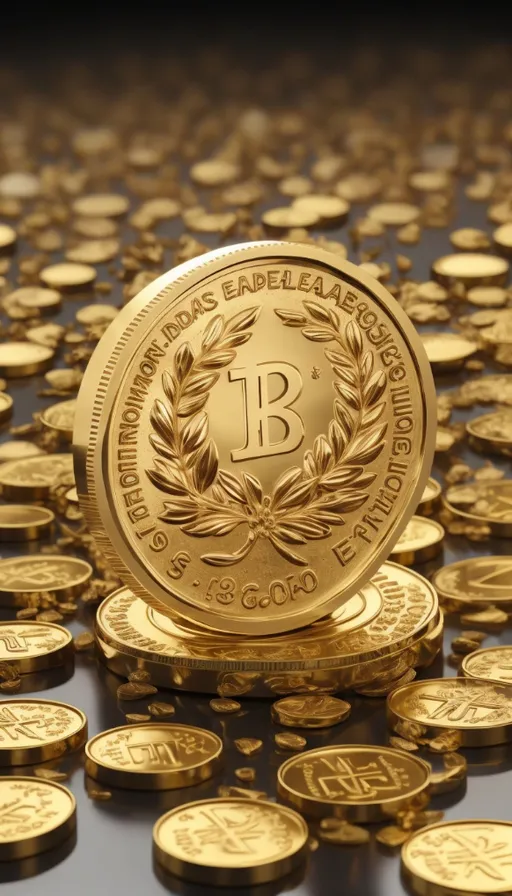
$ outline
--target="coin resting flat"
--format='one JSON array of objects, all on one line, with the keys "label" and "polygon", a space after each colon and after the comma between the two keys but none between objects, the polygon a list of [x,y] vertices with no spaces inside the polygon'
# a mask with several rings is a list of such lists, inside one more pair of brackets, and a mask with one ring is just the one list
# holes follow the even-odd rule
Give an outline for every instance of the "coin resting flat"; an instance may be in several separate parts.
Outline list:
[{"label": "coin resting flat", "polygon": [[0,663],[6,663],[13,666],[21,674],[30,673],[63,665],[73,660],[74,653],[71,633],[67,629],[55,624],[36,621],[12,621],[8,622],[0,622]]},{"label": "coin resting flat", "polygon": [[482,648],[464,657],[461,668],[463,675],[469,678],[474,678],[506,685],[512,685],[512,646],[506,645],[499,645],[492,647]]},{"label": "coin resting flat", "polygon": [[87,739],[87,719],[81,711],[73,706],[55,701],[40,699],[19,698],[15,700],[4,700],[0,705],[0,766],[33,764],[61,757],[68,752],[79,749]]},{"label": "coin resting flat", "polygon": [[378,567],[418,503],[428,477],[435,439],[433,383],[425,353],[409,319],[380,284],[330,252],[295,244],[259,243],[220,250],[189,262],[158,279],[121,310],[100,343],[86,371],[78,399],[75,432],[76,473],[81,505],[98,545],[127,586],[163,612],[174,611],[201,624],[236,633],[270,634],[297,628],[321,618],[352,596]]},{"label": "coin resting flat", "polygon": [[76,800],[68,789],[55,782],[39,780],[33,777],[13,776],[0,778],[0,861],[24,859],[55,847],[67,839],[75,831],[76,821]]},{"label": "coin resting flat", "polygon": [[0,559],[0,606],[27,606],[42,593],[49,593],[63,600],[77,596],[82,593],[90,579],[93,571],[91,565],[80,558],[60,555],[35,554],[23,557]]},{"label": "coin resting flat", "polygon": [[467,607],[474,609],[484,609],[490,606],[496,606],[507,611],[512,610],[512,556],[498,555],[492,556],[472,557],[458,561],[440,569],[433,575],[433,583],[443,605],[449,610],[461,611]]}]

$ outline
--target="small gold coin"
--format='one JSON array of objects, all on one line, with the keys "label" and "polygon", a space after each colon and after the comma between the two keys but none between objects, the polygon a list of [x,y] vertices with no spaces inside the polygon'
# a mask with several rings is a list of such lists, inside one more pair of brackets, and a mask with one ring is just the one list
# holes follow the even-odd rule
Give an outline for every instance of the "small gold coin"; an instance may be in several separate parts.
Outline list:
[{"label": "small gold coin", "polygon": [[36,457],[47,456],[45,452],[38,446],[34,442],[30,442],[22,440],[12,440],[0,443],[0,465],[15,460]]},{"label": "small gold coin", "polygon": [[337,195],[349,202],[366,202],[378,195],[382,189],[382,183],[380,179],[374,175],[355,172],[343,178],[336,184],[335,191]]},{"label": "small gold coin", "polygon": [[287,760],[278,770],[278,794],[308,816],[321,817],[333,815],[354,822],[369,822],[378,821],[395,814],[413,798],[428,788],[430,779],[430,766],[416,756],[388,747],[349,744],[351,745],[334,745],[306,751]]},{"label": "small gold coin", "polygon": [[449,286],[455,283],[460,283],[469,287],[480,285],[495,285],[502,286],[506,284],[509,271],[509,263],[503,258],[487,254],[469,253],[458,253],[441,257],[435,261],[432,267],[432,276],[444,285]]},{"label": "small gold coin", "polygon": [[77,311],[76,318],[77,322],[85,326],[90,326],[100,324],[108,323],[115,319],[118,313],[118,309],[111,305],[99,304],[87,305],[81,308]]},{"label": "small gold coin", "polygon": [[435,333],[421,334],[421,339],[433,371],[452,370],[462,367],[466,359],[475,353],[478,349],[478,344],[457,334],[445,332],[441,333]]},{"label": "small gold coin", "polygon": [[471,419],[466,423],[466,427],[471,445],[484,453],[494,453],[512,456],[512,410],[503,409]]},{"label": "small gold coin", "polygon": [[76,825],[76,802],[72,793],[65,787],[53,781],[42,780],[32,777],[10,776],[0,778],[0,861],[14,860],[19,861],[57,847],[74,832]]},{"label": "small gold coin", "polygon": [[393,549],[390,556],[393,560],[407,566],[414,563],[425,562],[434,558],[441,553],[445,534],[444,528],[436,521],[419,516],[413,516]]},{"label": "small gold coin", "polygon": [[41,287],[22,287],[9,294],[9,299],[16,302],[23,308],[30,311],[36,311],[42,314],[51,314],[55,312],[60,308],[62,300],[59,292],[53,289],[49,289]]},{"label": "small gold coin", "polygon": [[402,723],[413,723],[421,726],[423,736],[429,738],[440,736],[448,730],[457,732],[459,736],[456,746],[469,747],[490,746],[512,741],[512,688],[470,678],[445,678],[414,682],[394,690],[387,698],[387,717],[390,728],[398,731]]},{"label": "small gold coin", "polygon": [[444,192],[450,184],[450,179],[448,174],[445,170],[440,169],[436,170],[423,170],[412,173],[409,178],[409,184],[411,188],[421,192]]},{"label": "small gold coin", "polygon": [[496,683],[508,685],[512,684],[512,646],[499,645],[493,647],[481,648],[465,656],[461,666],[461,672],[466,677],[480,679]]},{"label": "small gold coin", "polygon": [[450,235],[450,240],[454,248],[459,251],[464,251],[479,252],[486,251],[490,246],[490,241],[488,235],[483,231],[476,228],[466,227],[455,230]]},{"label": "small gold coin", "polygon": [[210,159],[194,163],[190,169],[190,175],[192,180],[200,186],[211,187],[223,186],[232,183],[238,176],[239,171],[238,166],[231,162],[221,159]]},{"label": "small gold coin", "polygon": [[124,214],[129,210],[130,204],[128,198],[123,195],[112,193],[98,193],[79,197],[73,202],[72,209],[75,215],[83,217],[104,218],[114,218]]},{"label": "small gold coin", "polygon": [[496,606],[501,609],[512,610],[512,556],[500,555],[494,556],[471,557],[451,564],[437,571],[433,577],[433,584],[443,604],[447,610],[461,611],[468,608],[475,610]]},{"label": "small gold coin", "polygon": [[19,674],[26,674],[67,664],[73,657],[73,641],[72,636],[68,630],[58,625],[36,621],[13,621],[11,622],[0,622],[0,662],[12,664]]},{"label": "small gold coin", "polygon": [[117,222],[109,218],[84,217],[80,217],[75,219],[72,226],[75,232],[81,236],[93,239],[101,240],[113,237],[117,234],[118,230]]},{"label": "small gold coin", "polygon": [[506,304],[508,300],[508,293],[503,287],[497,286],[476,286],[468,290],[466,297],[469,303],[484,308],[497,308]]},{"label": "small gold coin", "polygon": [[340,197],[321,194],[308,194],[295,199],[293,206],[294,208],[315,213],[318,217],[318,226],[328,227],[329,226],[338,226],[345,222],[348,216],[350,209],[350,204],[345,200]]},{"label": "small gold coin", "polygon": [[66,259],[71,262],[87,264],[102,264],[115,258],[120,249],[120,244],[118,240],[114,238],[109,238],[105,239],[93,239],[82,242],[68,249],[65,254]]},{"label": "small gold coin", "polygon": [[41,270],[40,275],[42,281],[48,287],[57,290],[73,290],[88,286],[92,284],[96,277],[96,269],[89,265],[70,262],[61,262],[46,267]]},{"label": "small gold coin", "polygon": [[6,393],[0,391],[0,423],[3,423],[11,417],[14,403],[12,397]]},{"label": "small gold coin", "polygon": [[8,378],[30,376],[46,371],[51,366],[54,355],[54,349],[29,342],[8,342],[0,344],[0,374]]},{"label": "small gold coin", "polygon": [[497,482],[479,482],[468,485],[458,485],[450,487],[443,497],[445,507],[456,517],[471,523],[481,524],[487,526],[493,535],[507,538],[512,536],[512,480],[501,480]]},{"label": "small gold coin", "polygon": [[23,557],[0,559],[0,606],[26,606],[31,599],[43,593],[49,593],[62,599],[74,597],[82,593],[91,577],[93,570],[89,563],[76,557],[53,555],[36,554]]},{"label": "small gold coin", "polygon": [[507,256],[512,255],[512,221],[503,224],[494,231],[493,236],[494,241],[497,251]]},{"label": "small gold coin", "polygon": [[320,220],[320,216],[316,210],[309,208],[299,208],[295,205],[273,208],[263,212],[261,219],[265,227],[271,232],[277,232],[286,231],[295,228],[304,228],[313,227],[319,224]]},{"label": "small gold coin", "polygon": [[[49,497],[51,489],[57,485],[66,483],[73,484],[73,458],[71,454],[57,454],[51,455],[37,454],[33,457],[23,457],[19,460],[7,461],[0,466],[0,486],[3,497],[9,500],[43,500]],[[8,444],[12,445],[12,452],[16,454],[16,447],[21,443],[14,442]]]},{"label": "small gold coin", "polygon": [[420,502],[417,509],[417,514],[424,516],[429,516],[436,512],[439,508],[441,504],[442,489],[440,484],[432,477],[430,477],[426,485]]},{"label": "small gold coin", "polygon": [[72,441],[76,404],[76,399],[70,399],[70,400],[59,402],[45,409],[41,415],[41,422],[49,429],[59,434],[65,441]]},{"label": "small gold coin", "polygon": [[504,821],[464,819],[436,824],[414,833],[403,846],[401,854],[402,870],[414,893],[418,896],[484,896],[495,894],[509,896],[512,892],[512,874],[510,860],[512,849],[512,823]]},{"label": "small gold coin", "polygon": [[21,542],[35,540],[42,538],[51,530],[55,517],[54,512],[47,508],[21,504],[5,504],[0,506],[0,541],[7,542]]},{"label": "small gold coin", "polygon": [[17,240],[17,235],[15,230],[7,224],[0,223],[0,253],[8,251],[14,248]]},{"label": "small gold coin", "polygon": [[89,740],[86,746],[86,773],[95,779],[110,786],[140,790],[168,790],[192,786],[208,779],[221,769],[222,740],[212,732],[192,726],[154,721],[140,724],[130,724],[102,732]]},{"label": "small gold coin", "polygon": [[21,200],[34,198],[40,193],[40,182],[38,177],[30,172],[22,171],[15,171],[4,174],[0,179],[0,196],[12,199],[21,199]]},{"label": "small gold coin", "polygon": [[373,206],[368,211],[368,216],[372,219],[386,226],[401,227],[411,223],[419,218],[421,211],[419,206],[404,202],[384,202]]},{"label": "small gold coin", "polygon": [[3,700],[0,705],[0,766],[10,766],[34,764],[61,757],[68,752],[79,749],[87,739],[87,719],[83,712],[73,706],[55,701],[28,698],[22,699]]},{"label": "small gold coin", "polygon": [[271,707],[272,720],[276,723],[289,727],[308,728],[325,728],[338,724],[348,718],[351,708],[350,704],[335,697],[319,695],[287,697],[277,701]]},{"label": "small gold coin", "polygon": [[240,798],[204,800],[183,805],[170,811],[156,822],[153,833],[155,859],[169,872],[181,878],[211,886],[244,886],[268,883],[288,874],[305,861],[309,832],[305,821],[293,810],[265,800],[251,800]]}]

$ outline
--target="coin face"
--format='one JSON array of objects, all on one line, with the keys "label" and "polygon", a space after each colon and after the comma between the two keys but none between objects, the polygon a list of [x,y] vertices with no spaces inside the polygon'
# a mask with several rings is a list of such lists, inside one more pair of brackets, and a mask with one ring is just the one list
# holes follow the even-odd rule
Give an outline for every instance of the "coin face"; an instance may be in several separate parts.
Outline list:
[{"label": "coin face", "polygon": [[57,432],[69,441],[72,439],[76,404],[76,398],[71,400],[60,402],[45,409],[41,415],[41,420],[46,427]]},{"label": "coin face", "polygon": [[467,422],[466,427],[472,445],[487,453],[498,453],[512,456],[512,410],[501,410],[475,418]]},{"label": "coin face", "polygon": [[273,720],[279,724],[291,727],[320,728],[329,727],[346,719],[350,713],[351,707],[349,703],[332,696],[314,695],[304,696],[288,697],[280,700],[273,704],[271,710]]},{"label": "coin face", "polygon": [[242,638],[209,631],[177,619],[171,619],[157,612],[124,587],[107,597],[98,610],[96,622],[96,634],[104,662],[115,672],[124,675],[143,664],[150,672],[153,683],[185,690],[220,693],[230,697],[242,694],[255,697],[328,690],[339,690],[364,684],[392,670],[399,675],[400,651],[415,652],[419,644],[426,645],[439,624],[438,600],[433,586],[417,573],[387,562],[361,591],[331,616],[312,625],[306,631],[266,637]]},{"label": "coin face", "polygon": [[71,454],[55,454],[51,455],[38,455],[17,460],[8,461],[0,466],[0,486],[3,496],[10,500],[42,500],[49,496],[51,488],[62,482],[73,484],[73,462]]},{"label": "coin face", "polygon": [[23,606],[30,602],[30,598],[43,592],[49,592],[62,598],[76,596],[83,591],[92,575],[93,570],[89,563],[78,558],[67,556],[38,554],[0,560],[0,606]]},{"label": "coin face", "polygon": [[110,785],[136,789],[151,790],[174,789],[193,785],[210,778],[221,766],[220,758],[223,747],[221,739],[210,731],[186,725],[153,722],[119,727],[104,732],[92,738],[86,745],[86,770],[89,775]]},{"label": "coin face", "polygon": [[335,745],[307,751],[289,759],[278,769],[278,793],[305,814],[321,817],[339,814],[347,820],[360,821],[372,821],[381,819],[397,811],[402,804],[428,787],[430,778],[430,768],[422,759],[392,748],[376,746],[352,745]]},{"label": "coin face", "polygon": [[512,890],[512,876],[510,860],[512,849],[512,824],[506,821],[474,820],[467,819],[440,823],[414,833],[403,846],[401,856],[403,870],[415,893],[422,895],[435,892],[439,896],[460,896],[464,894],[509,894]]},{"label": "coin face", "polygon": [[394,730],[401,721],[417,723],[425,728],[425,734],[449,729],[460,732],[460,745],[467,747],[503,743],[512,739],[512,689],[483,681],[463,678],[446,678],[415,682],[396,689],[387,698],[388,721]]},{"label": "coin face", "polygon": [[32,777],[12,776],[0,778],[0,860],[19,860],[39,853],[56,846],[67,838],[74,831],[76,823],[76,804],[74,796],[68,789],[55,782],[40,780]]},{"label": "coin face", "polygon": [[445,506],[455,516],[471,522],[481,523],[488,526],[492,534],[501,537],[508,537],[512,535],[512,480],[501,480],[497,482],[477,482],[468,486],[464,485],[453,486],[449,488],[444,497]]},{"label": "coin face", "polygon": [[5,504],[0,506],[0,541],[27,541],[40,538],[49,531],[55,519],[54,513],[49,509],[30,505],[16,504]]},{"label": "coin face", "polygon": [[401,563],[406,564],[425,561],[433,558],[439,554],[442,548],[442,543],[445,533],[443,527],[436,521],[419,516],[414,516],[407,525],[391,553],[391,557]]},{"label": "coin face", "polygon": [[34,699],[3,700],[0,706],[0,766],[31,764],[60,757],[70,750],[75,750],[82,746],[87,736],[87,721],[85,715],[73,706],[55,701]]},{"label": "coin face", "polygon": [[461,610],[465,605],[484,608],[495,605],[503,609],[512,609],[512,556],[499,555],[497,556],[473,557],[453,563],[437,571],[433,577],[433,583],[442,602]]},{"label": "coin face", "polygon": [[0,623],[0,661],[13,665],[19,673],[27,673],[62,665],[73,657],[73,643],[71,634],[68,630],[58,625],[35,621],[12,621]]},{"label": "coin face", "polygon": [[243,885],[269,882],[287,874],[305,860],[308,831],[306,823],[295,811],[268,801],[250,801],[246,799],[228,798],[204,800],[184,805],[172,810],[158,820],[153,831],[155,859],[172,873],[194,882],[225,885]]},{"label": "coin face", "polygon": [[475,678],[505,684],[512,684],[512,646],[499,645],[494,647],[482,648],[464,657],[461,668],[463,675],[470,678]]},{"label": "coin face", "polygon": [[321,618],[354,594],[378,566],[418,502],[427,479],[436,432],[432,420],[433,387],[425,354],[411,324],[382,286],[330,253],[294,244],[251,244],[209,254],[157,280],[121,311],[105,335],[85,375],[78,402],[75,441],[80,500],[98,544],[133,592],[161,607],[221,630],[262,634],[289,630]]}]

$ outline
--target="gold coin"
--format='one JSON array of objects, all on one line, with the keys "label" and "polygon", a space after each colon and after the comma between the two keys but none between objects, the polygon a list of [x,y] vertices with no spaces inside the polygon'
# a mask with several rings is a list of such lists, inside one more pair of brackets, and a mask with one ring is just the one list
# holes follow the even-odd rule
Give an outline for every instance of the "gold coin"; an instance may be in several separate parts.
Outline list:
[{"label": "gold coin", "polygon": [[68,789],[56,782],[42,780],[32,777],[10,776],[0,778],[0,861],[15,860],[19,861],[57,847],[73,833],[76,827],[76,800]]},{"label": "gold coin", "polygon": [[171,723],[148,722],[123,726],[105,731],[90,739],[86,745],[86,774],[109,786],[141,790],[168,790],[192,786],[208,779],[221,769],[222,740],[212,732],[191,726]]},{"label": "gold coin", "polygon": [[72,205],[73,213],[82,217],[105,218],[117,217],[124,214],[129,210],[130,204],[128,198],[123,195],[112,193],[98,193],[79,197],[75,199]]},{"label": "gold coin", "polygon": [[190,176],[193,181],[200,186],[211,187],[224,186],[233,182],[238,176],[239,171],[238,166],[231,162],[221,159],[208,159],[193,164],[190,169]]},{"label": "gold coin", "polygon": [[410,520],[390,554],[392,559],[406,566],[414,563],[425,562],[434,558],[441,553],[445,534],[444,528],[436,521],[420,516],[415,516]]},{"label": "gold coin", "polygon": [[37,456],[47,456],[43,450],[34,443],[22,440],[12,440],[0,443],[0,464],[19,459],[24,459]]},{"label": "gold coin", "polygon": [[171,619],[159,613],[124,588],[107,597],[98,610],[96,621],[96,635],[103,661],[115,673],[126,676],[137,667],[147,669],[154,684],[183,690],[255,697],[326,690],[336,691],[364,685],[390,674],[399,675],[403,669],[426,660],[431,637],[437,645],[440,620],[436,593],[430,583],[416,572],[387,562],[364,588],[329,617],[293,634],[244,638],[225,635],[189,624],[182,618]]},{"label": "gold coin", "polygon": [[263,212],[261,219],[268,231],[273,232],[280,232],[289,230],[295,228],[306,228],[318,225],[320,221],[320,216],[317,210],[309,208],[299,208],[295,205],[273,208]]},{"label": "gold coin", "polygon": [[96,269],[87,264],[82,264],[71,262],[61,262],[46,267],[41,270],[40,275],[42,281],[47,287],[58,290],[70,290],[79,289],[91,285],[94,281],[96,277]]},{"label": "gold coin", "polygon": [[450,241],[455,249],[459,251],[469,251],[476,252],[487,251],[490,247],[490,241],[488,235],[482,230],[470,227],[466,227],[455,230],[450,235]]},{"label": "gold coin", "polygon": [[[0,487],[3,497],[9,500],[43,500],[49,497],[52,488],[61,483],[73,484],[73,459],[71,454],[59,454],[47,455],[43,454],[5,462],[0,467]],[[15,454],[15,447],[20,443],[11,443]]]},{"label": "gold coin", "polygon": [[508,293],[503,287],[497,286],[476,286],[468,290],[466,297],[469,303],[484,308],[494,308],[502,306],[506,304],[508,300]]},{"label": "gold coin", "polygon": [[85,326],[95,325],[99,324],[108,323],[115,319],[118,313],[118,309],[112,305],[98,304],[93,305],[87,305],[81,308],[77,311],[76,318],[77,322]]},{"label": "gold coin", "polygon": [[411,223],[419,218],[421,211],[419,206],[404,202],[384,202],[373,206],[368,211],[368,216],[372,219],[386,226],[400,227]]},{"label": "gold coin", "polygon": [[436,260],[432,266],[432,276],[441,283],[448,286],[458,283],[471,287],[478,285],[505,285],[508,279],[509,265],[505,259],[492,255],[466,252],[444,256]]},{"label": "gold coin", "polygon": [[94,239],[106,239],[115,236],[118,231],[118,223],[109,218],[85,217],[79,217],[74,220],[72,225],[75,232],[81,236]]},{"label": "gold coin", "polygon": [[300,627],[325,615],[354,594],[375,571],[421,496],[431,463],[435,438],[433,388],[429,366],[411,322],[383,287],[331,253],[305,245],[249,244],[211,253],[155,281],[121,311],[108,330],[86,372],[78,400],[75,445],[80,502],[99,547],[133,591],[167,613],[173,610],[202,624],[232,632],[269,634]]},{"label": "gold coin", "polygon": [[344,721],[350,715],[351,707],[346,701],[331,696],[315,695],[301,696],[286,697],[275,702],[271,708],[272,720],[276,723],[289,727],[310,728],[319,728],[330,727]]},{"label": "gold coin", "polygon": [[9,419],[12,416],[13,406],[14,403],[12,397],[6,393],[0,391],[0,423],[2,423]]},{"label": "gold coin", "polygon": [[55,519],[54,513],[47,508],[21,504],[5,504],[0,506],[0,541],[7,542],[21,542],[39,539],[47,535],[51,528]]},{"label": "gold coin", "polygon": [[442,678],[414,682],[398,688],[387,696],[387,716],[389,727],[397,731],[404,722],[417,724],[423,737],[434,738],[449,730],[458,733],[457,747],[470,747],[491,746],[512,740],[512,689],[481,680],[465,678]]},{"label": "gold coin", "polygon": [[417,509],[417,513],[423,516],[430,516],[438,510],[441,504],[442,489],[440,484],[432,477],[430,477],[427,482],[421,499]]},{"label": "gold coin", "polygon": [[89,563],[76,557],[53,555],[36,554],[14,558],[7,558],[0,560],[0,606],[25,606],[32,598],[44,593],[49,593],[62,599],[75,597],[82,593],[91,577],[93,570]]},{"label": "gold coin", "polygon": [[380,179],[374,175],[353,172],[336,183],[335,191],[337,195],[349,202],[366,202],[378,195],[382,190],[382,183]]},{"label": "gold coin", "polygon": [[7,377],[20,377],[31,376],[45,371],[51,366],[54,355],[54,349],[29,342],[7,342],[0,344],[0,375]]},{"label": "gold coin", "polygon": [[305,821],[294,811],[266,800],[250,801],[241,797],[204,800],[183,805],[171,810],[157,821],[153,830],[154,854],[156,861],[173,875],[210,886],[243,886],[268,883],[288,874],[305,861],[309,834]]},{"label": "gold coin", "polygon": [[421,192],[444,192],[450,184],[450,179],[448,173],[443,170],[423,170],[412,173],[409,178],[409,184],[411,188]]},{"label": "gold coin", "polygon": [[454,610],[461,611],[467,608],[476,609],[484,609],[490,606],[496,606],[501,609],[512,610],[512,556],[497,556],[471,557],[451,564],[437,571],[433,577],[433,584],[442,602],[449,611]]},{"label": "gold coin", "polygon": [[313,212],[318,216],[319,226],[338,226],[344,223],[348,216],[350,209],[350,204],[345,200],[340,197],[321,194],[308,194],[295,199],[293,206],[294,208]]},{"label": "gold coin", "polygon": [[512,646],[500,645],[492,647],[482,648],[465,656],[461,666],[461,672],[465,677],[474,678],[501,684],[512,684]]},{"label": "gold coin", "polygon": [[370,822],[379,821],[397,813],[414,797],[428,788],[430,779],[430,766],[417,757],[389,747],[350,744],[328,746],[306,751],[285,761],[278,770],[277,787],[279,795],[306,815],[316,817],[339,816],[350,822]]},{"label": "gold coin", "polygon": [[56,312],[61,307],[61,296],[56,290],[39,287],[23,287],[13,291],[9,295],[9,300],[15,301],[23,308],[29,311],[36,311],[43,314]]},{"label": "gold coin", "polygon": [[41,415],[41,421],[47,428],[56,432],[67,441],[72,441],[76,404],[76,399],[73,399],[57,403],[45,409]]},{"label": "gold coin", "polygon": [[458,334],[445,332],[421,334],[421,339],[430,363],[434,371],[441,370],[453,370],[462,367],[466,359],[475,353],[478,349],[478,344]]},{"label": "gold coin", "polygon": [[473,447],[486,453],[497,453],[512,457],[512,410],[504,409],[480,416],[468,421],[466,425],[470,443]]},{"label": "gold coin", "polygon": [[403,872],[414,893],[423,896],[468,896],[494,894],[509,896],[512,892],[512,875],[510,863],[512,848],[512,823],[505,821],[463,819],[435,824],[412,834],[402,848],[401,857]]},{"label": "gold coin", "polygon": [[82,242],[68,249],[65,254],[66,259],[72,262],[88,264],[98,264],[105,263],[115,258],[120,249],[120,244],[118,240],[114,238],[106,239],[93,239]]},{"label": "gold coin", "polygon": [[0,766],[31,765],[53,759],[60,758],[68,752],[79,749],[87,739],[87,719],[83,712],[71,705],[51,700],[21,698],[12,700],[3,700],[0,705]]},{"label": "gold coin", "polygon": [[0,223],[0,253],[13,249],[17,240],[17,235],[15,230],[8,225]]},{"label": "gold coin", "polygon": [[0,196],[8,198],[23,199],[35,198],[40,193],[40,182],[38,177],[30,172],[23,171],[15,172],[9,172],[0,177]]},{"label": "gold coin", "polygon": [[450,487],[443,497],[445,507],[456,517],[466,521],[486,525],[494,536],[509,538],[512,534],[512,480],[501,480],[497,482],[480,482]]},{"label": "gold coin", "polygon": [[496,248],[499,252],[507,256],[512,254],[512,221],[508,221],[497,228],[493,233],[493,237]]},{"label": "gold coin", "polygon": [[13,621],[11,622],[0,622],[0,662],[13,665],[19,674],[25,674],[64,665],[73,659],[73,641],[72,636],[68,630],[56,624],[34,621]]}]

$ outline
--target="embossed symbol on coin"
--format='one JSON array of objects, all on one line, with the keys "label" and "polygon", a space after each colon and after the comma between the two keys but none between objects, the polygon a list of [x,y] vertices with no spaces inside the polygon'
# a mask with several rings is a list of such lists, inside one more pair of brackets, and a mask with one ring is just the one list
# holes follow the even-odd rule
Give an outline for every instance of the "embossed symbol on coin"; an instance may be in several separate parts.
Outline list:
[{"label": "embossed symbol on coin", "polygon": [[464,657],[461,670],[465,676],[503,684],[512,684],[512,646],[501,645],[493,647],[479,649]]},{"label": "embossed symbol on coin", "polygon": [[44,592],[49,592],[60,597],[72,597],[81,593],[92,575],[92,568],[89,563],[78,558],[62,556],[46,556],[41,554],[9,559],[0,560],[0,606],[24,606],[34,597]]},{"label": "embossed symbol on coin", "polygon": [[56,845],[58,841],[66,839],[74,830],[76,806],[75,799],[69,790],[54,782],[42,781],[33,778],[13,776],[0,779],[0,860],[22,859],[39,853]]},{"label": "embossed symbol on coin", "polygon": [[19,673],[26,673],[63,664],[73,657],[72,636],[66,629],[50,623],[13,621],[0,623],[0,662],[12,663]]},{"label": "embossed symbol on coin", "polygon": [[0,706],[0,765],[18,765],[29,764],[60,756],[69,750],[78,749],[83,743],[87,734],[87,722],[84,714],[74,707],[54,701],[30,699],[4,701]]},{"label": "embossed symbol on coin", "polygon": [[505,609],[512,609],[512,556],[498,555],[499,556],[475,557],[458,561],[437,571],[433,578],[434,585],[442,601],[449,608],[462,610],[465,606],[484,607],[496,605]]}]

